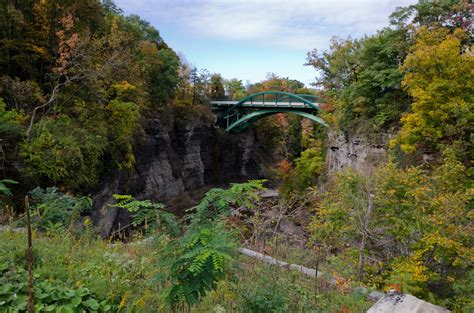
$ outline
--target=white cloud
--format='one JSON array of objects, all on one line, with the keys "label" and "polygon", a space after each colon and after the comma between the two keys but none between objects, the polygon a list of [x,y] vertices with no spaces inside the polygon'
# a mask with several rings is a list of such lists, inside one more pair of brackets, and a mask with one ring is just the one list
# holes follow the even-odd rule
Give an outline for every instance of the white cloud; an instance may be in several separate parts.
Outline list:
[{"label": "white cloud", "polygon": [[397,6],[405,6],[416,2],[416,0],[330,0],[326,1],[308,0],[262,0],[258,1],[242,0],[230,1],[220,0],[186,1],[168,0],[117,0],[117,4],[125,9],[126,13],[136,13],[150,20],[155,20],[170,24],[194,35],[227,40],[236,40],[256,42],[266,45],[306,50],[316,47],[327,46],[333,34],[344,38],[349,36],[356,37],[372,33],[388,24],[388,16]]}]

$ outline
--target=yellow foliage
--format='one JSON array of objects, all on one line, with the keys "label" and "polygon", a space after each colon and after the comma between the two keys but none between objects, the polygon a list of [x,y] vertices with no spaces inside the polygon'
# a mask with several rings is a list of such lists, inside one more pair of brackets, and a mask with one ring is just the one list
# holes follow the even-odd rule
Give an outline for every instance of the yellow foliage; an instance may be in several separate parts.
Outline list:
[{"label": "yellow foliage", "polygon": [[125,307],[130,294],[129,293],[125,293],[122,298],[119,304],[118,309],[121,309]]},{"label": "yellow foliage", "polygon": [[439,144],[455,140],[463,140],[468,141],[468,128],[474,121],[474,57],[462,44],[466,34],[459,29],[451,33],[447,29],[441,28],[437,29],[422,27],[417,31],[417,39],[402,67],[405,75],[402,85],[413,98],[412,111],[403,115],[401,119],[402,127],[397,138],[391,141],[391,147],[399,144],[402,150],[408,153],[416,152],[420,147],[436,149]]},{"label": "yellow foliage", "polygon": [[128,91],[133,91],[137,89],[137,87],[129,83],[128,81],[124,80],[125,81],[120,81],[122,82],[112,84],[112,88],[114,88],[118,93],[122,93]]},{"label": "yellow foliage", "polygon": [[[379,285],[390,284],[400,285],[403,290],[422,297],[429,297],[428,283],[439,282],[450,288],[474,262],[474,249],[470,245],[474,231],[473,214],[468,205],[473,193],[466,186],[466,168],[456,157],[453,149],[447,149],[444,153],[444,162],[431,172],[420,167],[398,168],[393,162],[376,168],[371,177],[349,171],[341,173],[326,185],[326,192],[319,196],[310,230],[312,234],[312,241],[335,251],[340,255],[346,251],[359,249],[362,236],[363,222],[369,203],[369,193],[373,194],[374,203],[368,230],[369,236],[366,253],[375,259],[376,263],[364,265],[367,282]],[[353,259],[352,268],[357,268],[357,260]],[[376,270],[372,267],[378,263]]]}]

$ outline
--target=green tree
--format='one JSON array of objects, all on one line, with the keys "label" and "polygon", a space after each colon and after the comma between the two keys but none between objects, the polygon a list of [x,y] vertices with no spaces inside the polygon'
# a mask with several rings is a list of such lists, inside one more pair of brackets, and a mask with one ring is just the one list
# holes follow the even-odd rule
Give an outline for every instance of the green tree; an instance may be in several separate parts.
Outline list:
[{"label": "green tree", "polygon": [[[174,97],[176,88],[179,82],[178,72],[179,68],[179,60],[176,54],[172,50],[164,48],[159,49],[157,48],[152,48],[153,53],[151,53],[147,59],[150,65],[148,70],[147,85],[150,101],[153,106],[161,106],[168,105]],[[152,43],[148,43],[148,45],[155,45]]]},{"label": "green tree", "polygon": [[376,129],[399,120],[401,113],[407,109],[409,100],[401,87],[402,75],[399,68],[408,48],[404,30],[397,30],[385,29],[372,36],[357,40],[332,40],[330,51],[320,54],[315,50],[309,53],[307,65],[311,65],[322,74],[317,84],[323,85],[327,91],[333,92],[337,98],[335,110],[337,124],[344,130],[355,124],[363,125],[366,120]]},{"label": "green tree", "polygon": [[2,138],[7,138],[11,136],[21,135],[23,133],[24,129],[21,124],[22,119],[23,119],[22,115],[15,110],[7,110],[4,102],[2,98],[0,98],[0,133],[2,136]]},{"label": "green tree", "polygon": [[15,110],[10,110],[6,109],[6,104],[4,103],[2,98],[0,98],[0,175],[3,177],[17,177],[18,173],[17,169],[11,165],[19,159],[17,145],[24,137],[25,129],[22,123],[25,119],[24,115]]},{"label": "green tree", "polygon": [[455,28],[460,28],[467,32],[472,32],[472,9],[468,1],[448,0],[432,0],[428,1],[419,1],[418,3],[405,7],[401,7],[391,14],[390,19],[390,23],[395,26],[401,28],[414,28],[416,29],[423,26],[428,27],[441,27],[449,29],[453,32]]},{"label": "green tree", "polygon": [[234,100],[238,100],[244,97],[246,94],[245,88],[241,80],[239,80],[235,78],[234,78],[225,82],[225,88],[229,99]]},{"label": "green tree", "polygon": [[[5,102],[1,109],[11,115],[16,113],[15,123],[4,123],[0,126],[11,133],[0,143],[7,154],[5,169],[14,169],[13,162],[19,158],[16,152],[20,146],[20,169],[31,181],[39,183],[57,183],[69,188],[92,187],[101,174],[113,167],[130,168],[134,161],[132,147],[133,137],[141,127],[138,122],[142,114],[161,106],[172,104],[178,82],[179,59],[161,38],[158,30],[137,16],[126,17],[109,1],[102,3],[96,0],[75,1],[71,0],[47,1],[5,1],[0,4],[0,93]],[[17,178],[19,173],[8,173],[9,177]],[[22,136],[26,125],[26,138]]]},{"label": "green tree", "polygon": [[132,167],[135,162],[135,157],[132,148],[132,140],[136,130],[138,127],[137,125],[139,121],[139,109],[136,104],[129,102],[124,102],[117,100],[112,100],[107,106],[108,119],[107,124],[114,126],[109,128],[109,153],[113,158],[116,164],[119,168],[123,167],[129,169]]},{"label": "green tree", "polygon": [[463,43],[467,43],[472,39],[472,11],[468,3],[455,0],[422,1],[407,7],[397,9],[391,16],[391,23],[390,28],[384,28],[375,35],[358,39],[341,40],[336,38],[331,41],[330,49],[321,53],[316,50],[309,52],[306,65],[313,66],[320,74],[315,84],[323,87],[326,95],[331,98],[332,114],[327,119],[332,121],[343,130],[348,130],[353,126],[364,128],[368,132],[392,126],[399,122],[402,113],[410,109],[410,98],[406,89],[402,88],[401,82],[403,78],[403,74],[400,68],[404,61],[410,47],[414,42],[414,32],[421,27],[435,28],[440,27],[452,30],[459,27],[471,35],[465,38]]},{"label": "green tree", "polygon": [[220,100],[224,99],[225,95],[225,91],[222,77],[218,74],[213,74],[211,77],[211,83],[210,89],[211,87],[210,94],[210,99],[213,100]]}]

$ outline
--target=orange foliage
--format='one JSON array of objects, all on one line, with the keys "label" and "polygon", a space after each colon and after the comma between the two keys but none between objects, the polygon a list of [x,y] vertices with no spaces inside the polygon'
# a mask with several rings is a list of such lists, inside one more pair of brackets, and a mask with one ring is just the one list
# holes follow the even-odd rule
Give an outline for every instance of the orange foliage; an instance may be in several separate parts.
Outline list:
[{"label": "orange foliage", "polygon": [[59,74],[66,74],[67,68],[70,63],[74,50],[79,42],[79,35],[76,33],[69,33],[72,29],[74,24],[74,17],[70,14],[60,19],[60,23],[64,29],[57,31],[56,34],[58,37],[58,54],[57,67],[53,70]]},{"label": "orange foliage", "polygon": [[335,286],[338,292],[345,294],[351,291],[350,283],[350,279],[342,277],[336,273],[333,273],[333,276],[335,280]]},{"label": "orange foliage", "polygon": [[400,292],[402,292],[402,289],[401,284],[393,283],[391,284],[389,284],[383,289],[388,290],[396,290]]},{"label": "orange foliage", "polygon": [[312,134],[313,132],[313,122],[311,120],[307,119],[302,119],[301,121],[302,133],[308,134]]},{"label": "orange foliage", "polygon": [[280,113],[276,115],[276,120],[278,124],[282,127],[287,127],[288,125],[288,121],[285,115],[286,114]]},{"label": "orange foliage", "polygon": [[339,313],[351,313],[351,312],[350,308],[341,304],[339,308]]},{"label": "orange foliage", "polygon": [[277,171],[282,175],[286,175],[291,172],[291,171],[293,168],[291,164],[287,159],[280,161],[277,165]]}]

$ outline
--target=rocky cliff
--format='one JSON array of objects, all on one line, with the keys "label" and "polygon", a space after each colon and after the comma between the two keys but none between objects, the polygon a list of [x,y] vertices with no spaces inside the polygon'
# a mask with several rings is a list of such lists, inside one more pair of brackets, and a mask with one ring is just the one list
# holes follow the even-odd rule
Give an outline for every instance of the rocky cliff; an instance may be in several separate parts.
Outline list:
[{"label": "rocky cliff", "polygon": [[348,168],[363,172],[376,165],[386,161],[387,157],[387,145],[392,135],[389,133],[383,133],[368,135],[353,133],[345,133],[337,131],[329,131],[328,136],[328,148],[326,156],[326,166],[329,174],[335,172]]},{"label": "rocky cliff", "polygon": [[183,122],[176,121],[166,125],[159,119],[150,119],[142,135],[135,145],[134,151],[136,158],[134,170],[116,172],[99,187],[93,198],[92,220],[100,229],[104,237],[109,236],[112,230],[124,225],[129,222],[127,213],[107,205],[114,202],[112,195],[116,193],[132,195],[139,199],[149,199],[159,202],[165,202],[191,191],[210,186],[262,177],[262,170],[257,159],[255,138],[252,130],[239,134],[230,134],[212,126],[212,121],[194,120]]}]

